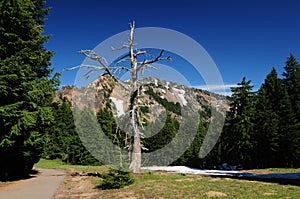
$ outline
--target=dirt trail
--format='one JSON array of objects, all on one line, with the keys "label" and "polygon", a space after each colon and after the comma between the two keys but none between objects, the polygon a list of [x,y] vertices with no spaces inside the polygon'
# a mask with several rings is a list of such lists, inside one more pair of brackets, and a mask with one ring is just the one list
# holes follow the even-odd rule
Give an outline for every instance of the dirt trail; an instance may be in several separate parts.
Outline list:
[{"label": "dirt trail", "polygon": [[6,186],[0,188],[0,199],[52,199],[58,188],[60,184],[64,180],[65,176],[65,173],[56,170],[50,169],[42,169],[38,168],[39,174],[33,177],[28,179],[15,182],[10,184],[10,183]]}]

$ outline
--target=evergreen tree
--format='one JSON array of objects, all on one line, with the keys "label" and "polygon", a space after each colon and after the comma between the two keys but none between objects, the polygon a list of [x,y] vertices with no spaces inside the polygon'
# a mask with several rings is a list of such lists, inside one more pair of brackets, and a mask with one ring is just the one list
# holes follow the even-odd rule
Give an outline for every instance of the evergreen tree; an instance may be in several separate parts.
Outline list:
[{"label": "evergreen tree", "polygon": [[290,151],[287,155],[286,166],[299,166],[300,164],[300,108],[300,66],[293,54],[289,54],[291,55],[287,58],[286,65],[284,66],[285,72],[283,72],[283,83],[287,90],[290,100],[291,108],[293,112],[293,117],[295,118],[291,121],[287,121],[290,123],[286,123],[285,126],[289,126],[286,133],[288,133],[290,138],[293,140],[290,144],[291,148],[291,153]]},{"label": "evergreen tree", "polygon": [[257,98],[255,116],[254,144],[254,161],[255,166],[260,168],[273,167],[278,165],[277,157],[279,151],[280,123],[280,117],[279,113],[281,108],[283,108],[282,99],[286,97],[281,84],[281,80],[278,78],[276,70],[273,68],[270,74],[266,78],[264,83],[259,90]]},{"label": "evergreen tree", "polygon": [[202,149],[200,149],[200,153],[198,154],[204,153],[201,151],[206,151],[208,150],[204,148],[214,146],[210,152],[202,160],[204,168],[208,168],[215,169],[218,165],[222,164],[222,158],[221,160],[222,154],[222,148],[221,141],[219,138],[221,135],[219,133],[223,127],[222,119],[223,117],[222,113],[218,112],[215,112],[215,116],[211,118],[210,128],[212,129],[206,128],[209,130],[206,130],[207,134],[205,137],[207,143],[205,145],[205,141],[202,145]]},{"label": "evergreen tree", "polygon": [[53,103],[53,110],[55,119],[52,126],[48,129],[47,134],[46,142],[45,143],[43,157],[50,159],[60,159],[64,162],[72,164],[82,165],[93,164],[100,164],[87,150],[84,146],[77,132],[73,118],[73,114],[71,108],[70,102],[65,98]]},{"label": "evergreen tree", "polygon": [[[196,168],[202,168],[207,166],[206,163],[206,159],[204,160],[199,158],[199,152],[206,134],[208,128],[207,126],[207,122],[205,122],[204,118],[200,118],[198,127],[197,132],[194,139],[186,152],[177,160],[172,164],[175,165],[185,165],[190,166]],[[185,129],[188,129],[188,127],[185,127]]]},{"label": "evergreen tree", "polygon": [[107,104],[105,108],[104,109],[100,109],[97,114],[97,119],[99,123],[104,134],[115,144],[119,144],[118,141],[122,138],[115,139],[116,133],[118,131],[117,126],[117,124],[113,115],[113,113],[111,109],[108,104]]},{"label": "evergreen tree", "polygon": [[5,0],[0,2],[0,104],[0,155],[1,159],[0,172],[0,177],[5,178],[27,174],[35,162],[39,160],[42,149],[42,138],[45,133],[46,127],[50,125],[53,118],[50,106],[54,96],[54,88],[57,78],[49,79],[51,72],[49,68],[50,62],[49,62],[53,52],[47,51],[42,44],[48,40],[48,36],[42,36],[44,20],[49,10],[44,8],[45,2],[40,0]]},{"label": "evergreen tree", "polygon": [[[170,113],[168,113],[163,128],[156,134],[151,137],[143,139],[143,143],[145,147],[145,148],[149,149],[146,151],[149,152],[155,151],[162,148],[167,144],[172,141],[178,130],[179,126],[179,125],[178,121],[174,118],[172,117]],[[154,124],[153,127],[160,126],[161,125]],[[158,118],[156,122],[160,122]]]},{"label": "evergreen tree", "polygon": [[[280,101],[280,106],[277,107],[279,117],[280,117],[278,137],[279,149],[276,161],[278,163],[278,167],[291,167],[295,166],[296,160],[297,159],[296,154],[299,153],[299,141],[297,145],[297,134],[299,140],[299,132],[298,134],[295,128],[295,116],[292,107],[290,97],[288,94],[287,87],[283,86],[281,102]],[[299,155],[298,157],[298,162],[299,160]]]},{"label": "evergreen tree", "polygon": [[251,85],[251,81],[246,81],[246,78],[244,77],[241,83],[238,83],[238,87],[231,88],[232,93],[232,101],[230,105],[230,110],[227,116],[225,124],[224,131],[222,136],[223,144],[223,159],[230,164],[234,165],[241,164],[245,167],[251,167],[251,153],[253,146],[252,140],[253,128],[254,124],[253,122],[254,106],[255,94],[256,93],[252,92],[253,86]]},{"label": "evergreen tree", "polygon": [[[292,108],[294,111],[295,115],[300,115],[300,66],[293,54],[289,54],[291,55],[287,58],[286,65],[284,66],[285,72],[283,72],[284,79],[283,80],[284,85],[287,87],[288,93],[290,96],[290,97]],[[300,122],[300,117],[297,117],[297,122]]]},{"label": "evergreen tree", "polygon": [[[293,81],[286,79],[282,80],[278,78],[277,74],[274,68],[266,78],[258,93],[256,108],[255,120],[254,143],[254,158],[256,167],[262,168],[269,167],[291,167],[296,165],[298,159],[299,147],[299,134],[297,133],[296,124],[295,113],[293,109],[291,97],[288,93],[289,87],[286,82]],[[292,55],[287,63],[288,66],[296,64],[294,57]],[[284,73],[287,77],[287,73],[291,74],[291,70],[286,67],[288,72]]]}]

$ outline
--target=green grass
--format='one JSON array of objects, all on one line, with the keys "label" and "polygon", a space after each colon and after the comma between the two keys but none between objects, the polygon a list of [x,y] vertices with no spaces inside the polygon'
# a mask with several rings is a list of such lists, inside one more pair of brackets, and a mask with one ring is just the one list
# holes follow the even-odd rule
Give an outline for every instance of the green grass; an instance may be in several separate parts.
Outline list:
[{"label": "green grass", "polygon": [[[155,174],[157,173],[151,174],[146,173],[141,175],[137,175],[135,184],[120,190],[118,189],[119,195],[125,194],[133,190],[138,197],[143,198],[143,196],[147,196],[147,198],[209,198],[209,196],[213,196],[217,198],[225,197],[223,198],[293,198],[298,199],[300,195],[300,187],[291,185],[283,185],[275,183],[271,183],[224,178],[217,178],[194,175],[188,175],[184,176],[179,174],[169,174],[165,173]],[[109,191],[108,196],[115,193]]]},{"label": "green grass", "polygon": [[[134,174],[135,182],[134,184],[117,190],[98,190],[99,194],[99,197],[104,198],[171,198],[247,198],[252,199],[259,198],[264,199],[283,198],[298,199],[300,195],[300,187],[293,185],[285,185],[277,183],[272,183],[256,181],[252,181],[228,178],[209,177],[198,175],[190,175],[176,174],[161,172],[147,172],[138,175]],[[93,171],[102,172],[107,171],[107,167],[103,166],[88,166],[68,165],[56,160],[46,160],[42,159],[39,163],[34,166],[38,167],[77,171],[84,171],[88,172]],[[252,172],[261,173],[277,173],[300,172],[300,169],[284,169],[270,168],[272,169],[254,170]],[[102,183],[102,178],[91,177],[90,179],[96,187]]]},{"label": "green grass", "polygon": [[104,166],[90,166],[76,165],[72,165],[64,163],[60,160],[52,160],[40,159],[40,161],[34,165],[35,167],[40,168],[45,168],[62,170],[69,171],[75,171],[94,172],[106,172],[108,169],[108,167]]}]

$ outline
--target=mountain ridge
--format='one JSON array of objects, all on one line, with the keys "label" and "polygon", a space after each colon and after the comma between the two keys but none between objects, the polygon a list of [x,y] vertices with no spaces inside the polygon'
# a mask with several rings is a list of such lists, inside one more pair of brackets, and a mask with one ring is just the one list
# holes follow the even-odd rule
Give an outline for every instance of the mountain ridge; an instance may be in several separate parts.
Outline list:
[{"label": "mountain ridge", "polygon": [[[178,104],[182,107],[187,106],[191,109],[203,112],[203,111],[207,112],[206,108],[210,109],[213,107],[218,111],[225,109],[227,111],[229,110],[228,97],[200,89],[186,86],[152,77],[143,78],[143,85],[141,89],[143,97],[143,104],[154,105],[160,104],[164,102],[167,103],[173,103],[178,106]],[[56,93],[54,101],[57,101],[61,98],[65,98],[80,109],[89,106],[93,108],[95,114],[100,108],[104,108],[109,103],[114,109],[114,114],[119,116],[125,113],[128,108],[129,96],[120,85],[116,84],[106,75],[102,75],[90,83],[87,87],[81,88],[77,88],[74,86],[65,86]],[[148,96],[151,92],[152,96]]]}]

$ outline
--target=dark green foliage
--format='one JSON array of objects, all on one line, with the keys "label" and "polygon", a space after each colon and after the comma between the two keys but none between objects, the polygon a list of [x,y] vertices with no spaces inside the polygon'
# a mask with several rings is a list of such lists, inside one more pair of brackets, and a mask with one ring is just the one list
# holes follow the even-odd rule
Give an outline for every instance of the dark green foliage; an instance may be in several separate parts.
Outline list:
[{"label": "dark green foliage", "polygon": [[252,89],[246,84],[251,83],[243,81],[239,87],[233,90],[232,102],[221,139],[222,151],[222,161],[232,164],[237,164],[242,163],[244,167],[249,168],[284,167],[300,167],[300,124],[299,120],[300,86],[300,67],[292,53],[287,60],[283,79],[279,79],[274,68],[267,76],[264,82],[258,92],[257,97],[253,97],[253,93],[249,92]]},{"label": "dark green foliage", "polygon": [[[172,117],[170,114],[168,114],[166,120],[162,129],[156,134],[151,137],[147,138],[145,138],[142,140],[144,147],[148,149],[148,150],[144,152],[150,152],[155,151],[162,148],[167,144],[172,141],[178,130],[179,126],[179,124],[177,120],[173,118]],[[159,118],[154,121],[157,123],[161,122],[161,120]],[[161,126],[160,124],[156,124],[154,123],[153,127]],[[152,131],[155,129],[148,129]]]},{"label": "dark green foliage", "polygon": [[126,136],[125,132],[124,132],[119,129],[114,117],[111,109],[110,106],[107,105],[104,109],[100,109],[97,114],[97,119],[100,125],[101,129],[106,136],[110,139],[112,143],[122,148],[126,147],[126,143],[129,142],[129,137],[126,141]]},{"label": "dark green foliage", "polygon": [[179,103],[178,102],[176,103],[170,102],[165,99],[162,98],[158,95],[160,94],[155,93],[151,87],[150,86],[146,92],[145,90],[145,94],[148,94],[150,96],[156,101],[164,107],[169,111],[170,111],[178,115],[181,115],[181,108]]},{"label": "dark green foliage", "polygon": [[255,165],[259,168],[262,168],[278,166],[279,160],[278,162],[277,158],[282,159],[278,157],[279,143],[280,133],[280,111],[283,108],[287,108],[287,104],[283,101],[286,96],[282,86],[281,81],[277,76],[275,69],[273,68],[270,74],[266,78],[264,83],[261,87],[258,92],[256,105],[255,124],[254,134],[253,138],[254,148],[253,152]]},{"label": "dark green foliage", "polygon": [[49,61],[53,53],[45,49],[43,45],[48,39],[48,36],[42,36],[44,20],[49,10],[44,8],[45,2],[38,0],[5,0],[0,2],[0,104],[0,155],[1,159],[0,172],[0,178],[10,178],[27,174],[35,162],[39,160],[42,151],[43,141],[43,137],[46,128],[50,125],[54,118],[52,114],[51,105],[54,95],[54,90],[57,83],[57,76],[51,79],[48,78],[52,70],[49,69],[50,62]]},{"label": "dark green foliage", "polygon": [[287,88],[277,76],[275,69],[273,68],[271,72],[267,77],[264,83],[261,87],[258,93],[258,99],[256,107],[256,124],[254,141],[255,145],[254,153],[257,167],[261,168],[270,167],[291,167],[296,160],[295,152],[297,151],[295,144],[296,138],[294,126],[295,122],[294,114],[292,110],[290,96],[288,95]]},{"label": "dark green foliage", "polygon": [[[290,97],[291,103],[292,108],[295,114],[299,116],[300,114],[300,66],[295,57],[291,54],[290,55],[287,59],[285,67],[284,66],[285,72],[283,73],[284,79],[283,77],[283,82],[287,89],[288,93]],[[300,121],[300,117],[296,117],[296,121],[298,122]]]},{"label": "dark green foliage", "polygon": [[116,128],[115,130],[116,124],[112,115],[110,108],[104,110],[100,110],[96,116],[91,108],[87,107],[80,110],[75,108],[73,108],[74,119],[76,126],[77,131],[80,137],[82,142],[87,149],[93,154],[93,156],[103,163],[108,164],[112,166],[118,167],[125,167],[128,157],[128,153],[124,154],[123,155],[120,146],[124,146],[123,139],[119,139],[119,136],[123,136],[122,132],[118,131]]},{"label": "dark green foliage", "polygon": [[227,162],[232,165],[236,165],[241,164],[245,167],[251,167],[252,158],[250,153],[253,148],[252,137],[254,124],[253,121],[255,95],[252,91],[251,81],[246,81],[245,76],[240,84],[239,82],[238,87],[236,87],[231,89],[233,93],[232,96],[232,101],[230,105],[230,110],[227,116],[223,134],[222,136],[223,148],[223,160]]},{"label": "dark green foliage", "polygon": [[199,154],[200,156],[203,152],[205,154],[204,152],[209,150],[211,146],[214,146],[211,150],[206,156],[201,159],[201,168],[213,169],[217,169],[216,168],[217,165],[221,165],[223,163],[221,157],[222,159],[222,148],[220,136],[220,132],[221,132],[223,127],[224,117],[222,113],[215,111],[213,119],[212,117],[212,121],[207,128],[208,124],[202,121],[202,125],[206,128],[202,128],[203,133],[205,133],[205,137],[206,143],[204,142],[201,146],[200,152]]},{"label": "dark green foliage", "polygon": [[[107,106],[103,109],[100,109],[98,113],[97,114],[97,119],[100,125],[102,130],[109,139],[113,142],[115,133],[116,133],[117,129],[117,125],[114,118],[112,111],[109,106]],[[114,144],[116,144],[115,141]]]},{"label": "dark green foliage", "polygon": [[48,130],[45,144],[44,149],[43,157],[49,159],[60,159],[64,162],[72,164],[83,165],[91,165],[100,164],[87,150],[83,144],[76,130],[73,118],[72,109],[71,111],[70,103],[67,99],[63,98],[58,102],[53,103],[53,110],[55,119],[52,126]]},{"label": "dark green foliage", "polygon": [[285,126],[288,135],[285,137],[290,137],[291,143],[289,143],[290,147],[290,151],[288,152],[287,157],[285,164],[287,166],[294,166],[299,167],[300,165],[300,108],[300,65],[291,53],[287,59],[286,64],[284,67],[285,71],[283,74],[284,78],[283,79],[283,84],[287,90],[288,95],[290,100],[291,110],[288,110],[288,114],[289,118],[293,118],[292,120],[286,121]]},{"label": "dark green foliage", "polygon": [[98,187],[104,190],[109,189],[119,189],[134,183],[134,179],[129,172],[122,171],[111,169],[110,168],[109,172],[102,175],[103,181],[101,185]]},{"label": "dark green foliage", "polygon": [[150,112],[149,108],[146,106],[141,106],[140,109],[141,113],[142,113],[146,114]]},{"label": "dark green foliage", "polygon": [[205,136],[207,131],[207,124],[202,117],[201,119],[200,117],[199,124],[197,131],[197,134],[196,134],[194,139],[189,147],[181,157],[172,164],[173,165],[185,165],[197,168],[201,168],[205,167],[204,162],[206,162],[199,158],[199,152],[203,142]]}]

